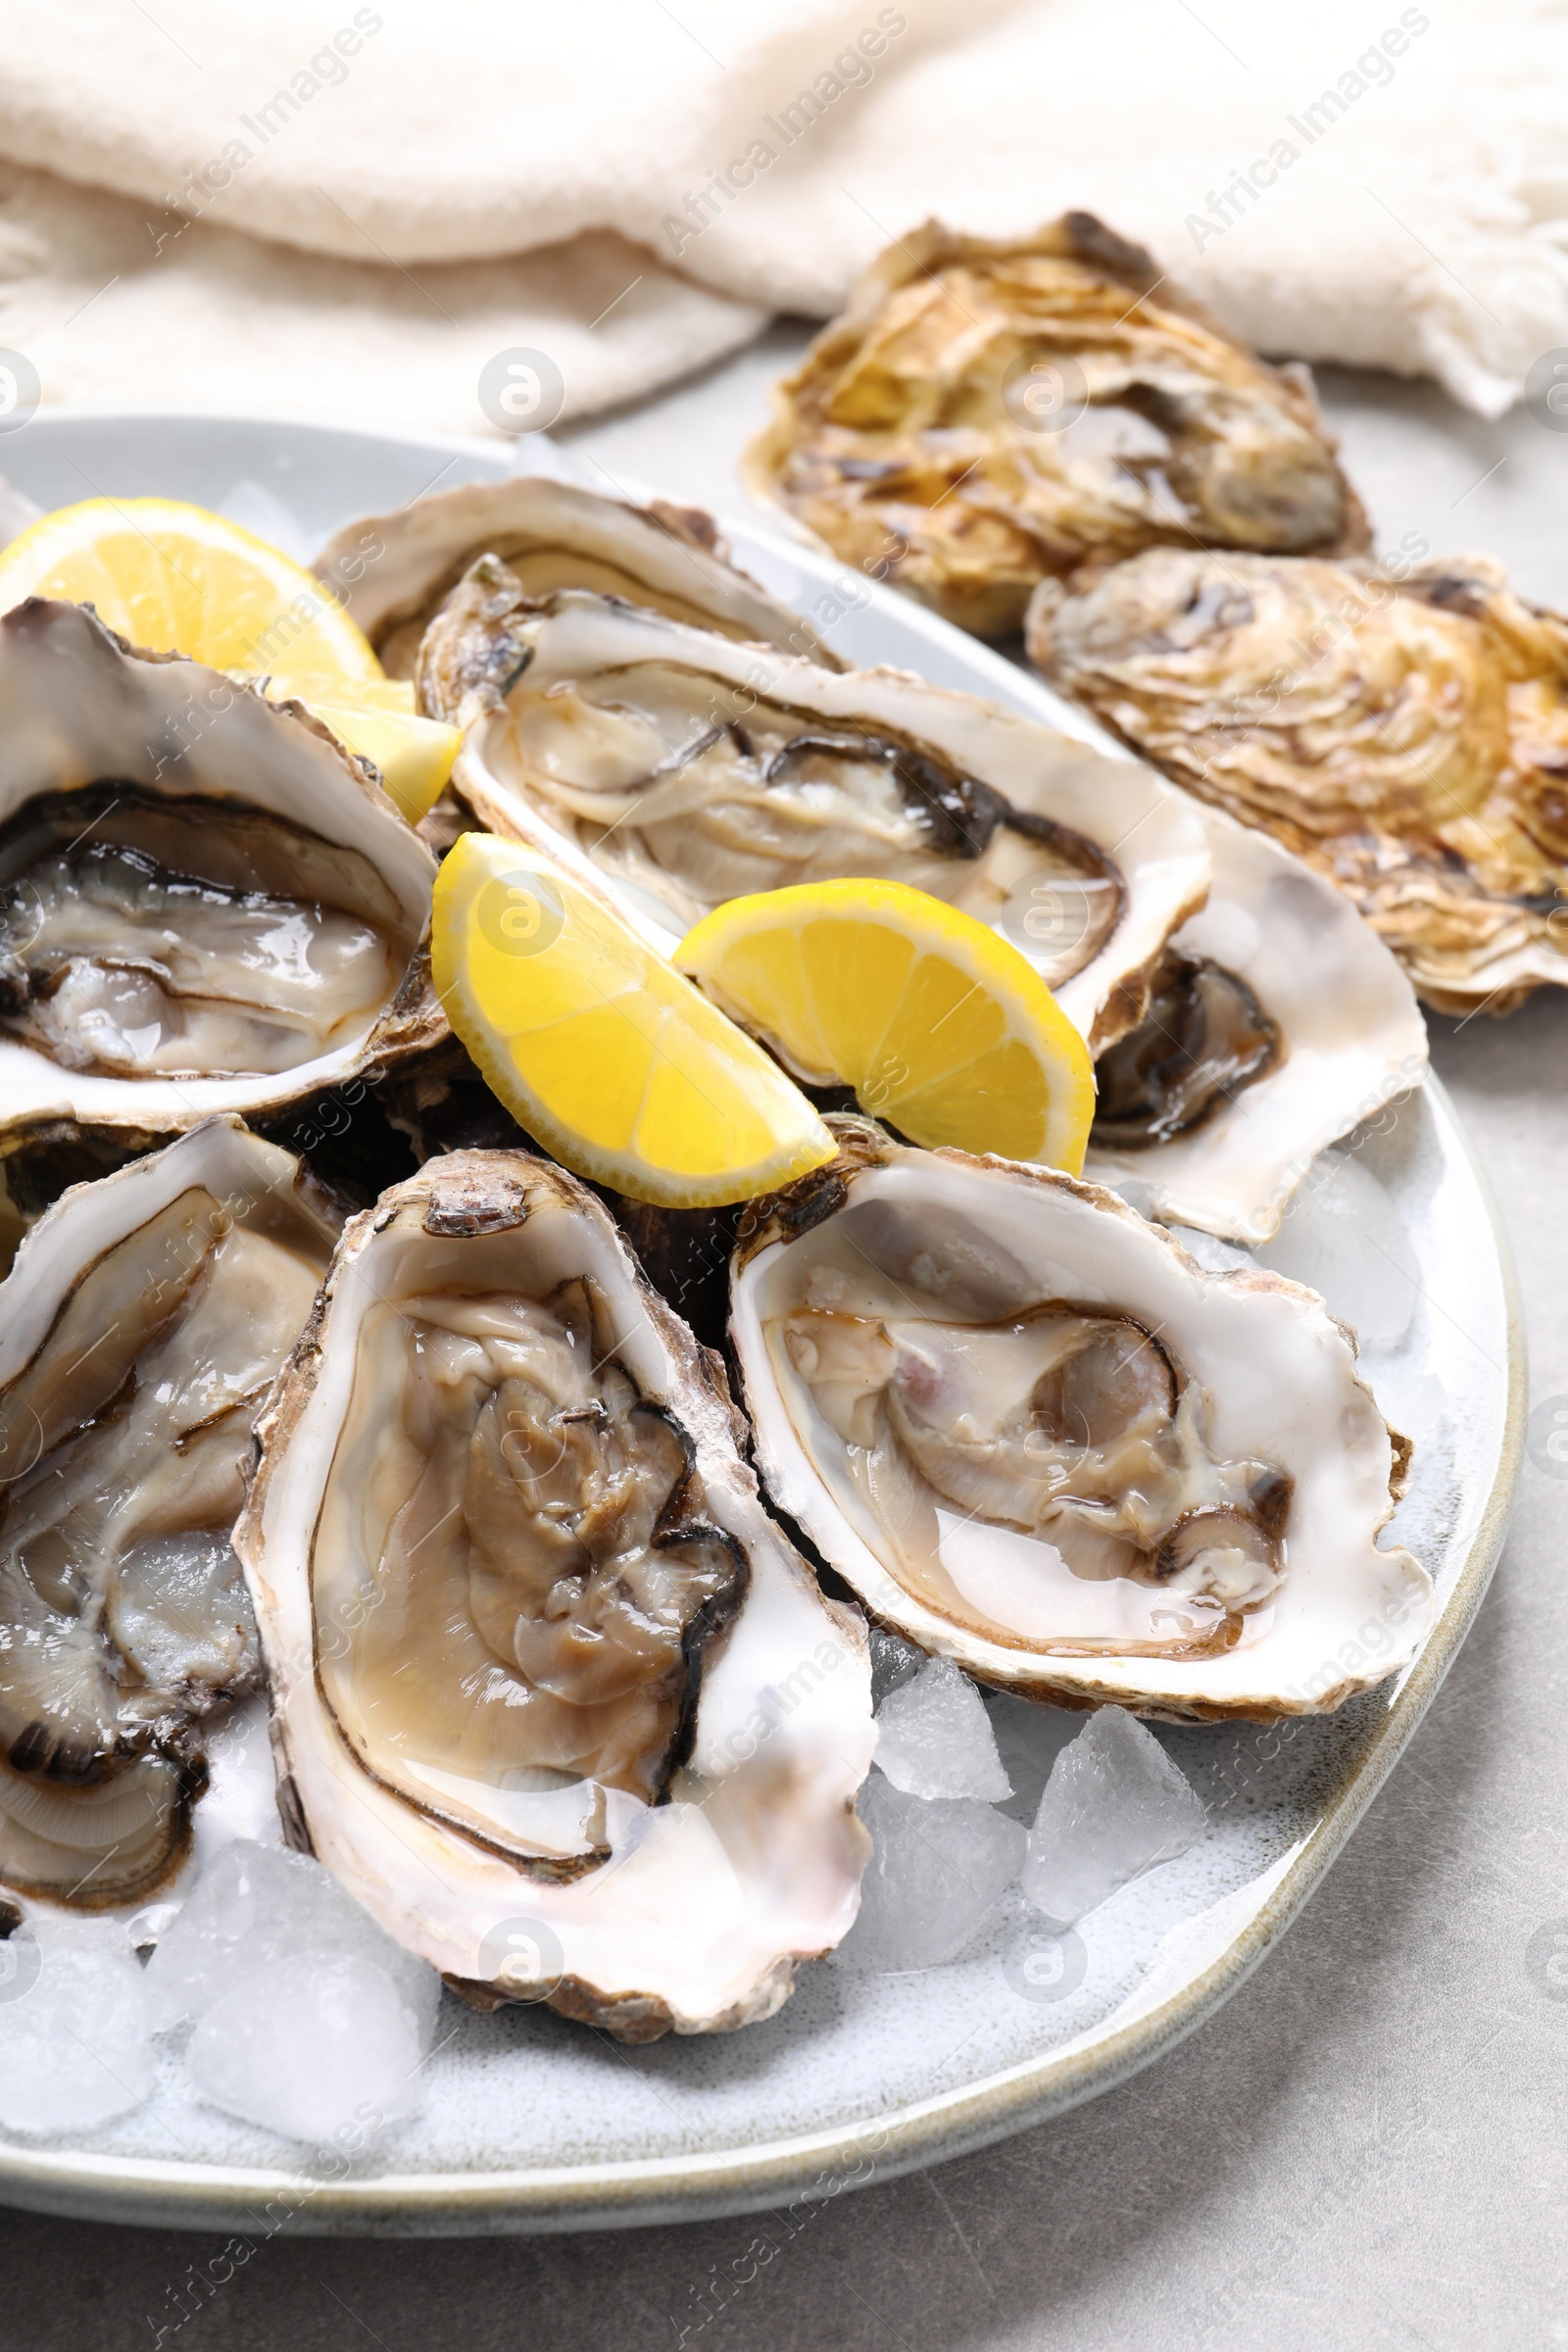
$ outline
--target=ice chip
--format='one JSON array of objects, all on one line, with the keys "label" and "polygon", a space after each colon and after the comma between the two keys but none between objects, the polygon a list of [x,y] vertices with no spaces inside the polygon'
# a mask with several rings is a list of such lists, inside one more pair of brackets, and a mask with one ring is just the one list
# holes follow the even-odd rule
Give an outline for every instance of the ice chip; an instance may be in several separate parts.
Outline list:
[{"label": "ice chip", "polygon": [[1411,1319],[1419,1289],[1419,1266],[1410,1239],[1390,1196],[1374,1175],[1350,1152],[1329,1151],[1312,1164],[1288,1209],[1276,1237],[1256,1250],[1257,1261],[1320,1294],[1332,1313],[1350,1326],[1368,1348],[1393,1348],[1402,1339]]},{"label": "ice chip", "polygon": [[0,1972],[0,2128],[18,2133],[52,2134],[92,2129],[133,2108],[151,2096],[155,2080],[152,2020],[141,1969],[119,1923],[111,1921],[61,1920],[40,1916],[24,1923],[0,1947],[7,1964]]},{"label": "ice chip", "polygon": [[1057,1926],[1079,1921],[1121,1886],[1150,1869],[1184,1853],[1202,1833],[1206,1818],[1201,1800],[1151,1732],[1127,1711],[1109,1704],[1096,1711],[1083,1731],[1062,1749],[1052,1769],[1029,1840],[1021,1882],[1024,1895]]},{"label": "ice chip", "polygon": [[1004,1810],[1026,1825],[1032,1823],[1051,1771],[1060,1750],[1084,1728],[1084,1713],[1034,1702],[1009,1692],[988,1691],[983,1695],[1002,1764],[1012,1785],[1012,1796],[1004,1803]]},{"label": "ice chip", "polygon": [[994,1804],[1013,1793],[981,1695],[967,1676],[951,1659],[930,1658],[912,1680],[902,1683],[883,1699],[875,1714],[878,1736],[876,1761],[896,1788],[924,1799],[975,1799]]},{"label": "ice chip", "polygon": [[1150,1180],[1131,1176],[1118,1175],[1117,1181],[1110,1189],[1141,1216],[1151,1219],[1159,1198],[1158,1189]]},{"label": "ice chip", "polygon": [[891,1690],[911,1679],[925,1662],[923,1653],[898,1634],[873,1625],[869,1630],[873,1702],[879,1704]]},{"label": "ice chip", "polygon": [[906,1793],[875,1770],[861,1788],[858,1807],[876,1846],[862,1881],[859,1914],[837,1955],[845,1968],[865,1973],[891,1973],[930,1967],[956,1957],[980,1930],[997,1899],[1015,1879],[1024,1857],[1027,1838],[1022,1826],[973,1798],[925,1800]]},{"label": "ice chip", "polygon": [[417,2106],[429,2037],[388,1970],[364,1957],[342,1950],[259,1960],[241,1971],[200,2018],[186,2059],[193,2084],[202,2097],[234,2116],[316,2146],[343,2145],[349,2133],[366,2140]]},{"label": "ice chip", "polygon": [[222,1721],[204,1740],[203,1750],[209,1773],[209,1786],[194,1813],[192,1857],[198,1871],[205,1870],[224,1847],[241,1838],[268,1846],[279,1846],[282,1833],[276,1805],[276,1778],[270,1740],[267,1697],[260,1693],[229,1710]]},{"label": "ice chip", "polygon": [[289,1850],[237,1838],[209,1861],[175,1921],[161,1937],[146,1972],[156,2026],[161,2031],[189,2018],[201,2019],[214,2002],[226,1995],[238,1973],[270,1968],[296,1958],[353,1957],[380,1970],[404,1999],[421,2034],[429,2035],[439,1998],[439,1980],[433,1968],[395,1942],[318,1861]]}]

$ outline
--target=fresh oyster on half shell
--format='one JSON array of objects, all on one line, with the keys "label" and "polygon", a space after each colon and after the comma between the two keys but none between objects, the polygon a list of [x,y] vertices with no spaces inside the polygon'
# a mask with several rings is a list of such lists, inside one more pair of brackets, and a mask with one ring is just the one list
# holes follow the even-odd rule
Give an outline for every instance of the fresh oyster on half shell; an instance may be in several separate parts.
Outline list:
[{"label": "fresh oyster on half shell", "polygon": [[1273,834],[1344,891],[1401,960],[1423,999],[1444,1011],[1509,1010],[1540,985],[1568,979],[1568,621],[1524,604],[1488,558],[1427,564],[1399,578],[1367,564],[1156,549],[1081,585],[1047,583],[1030,609],[1028,650],[1045,674],[1190,792]]},{"label": "fresh oyster on half shell", "polygon": [[425,707],[468,728],[452,786],[487,829],[542,851],[611,902],[666,955],[702,915],[735,896],[844,876],[891,877],[926,891],[1003,931],[1054,988],[1064,1010],[1098,1049],[1138,1020],[1165,939],[1204,899],[1210,860],[1192,810],[1145,767],[900,670],[841,671],[716,637],[585,592],[565,591],[537,606],[486,558],[462,581],[424,635],[419,675]]},{"label": "fresh oyster on half shell", "polygon": [[867,1841],[853,1808],[873,1748],[865,1631],[857,1613],[828,1600],[760,1502],[721,1368],[652,1291],[607,1212],[575,1178],[521,1152],[441,1155],[348,1226],[313,1321],[267,1411],[261,1466],[237,1542],[253,1591],[270,1677],[287,1817],[381,1924],[482,2003],[536,1997],[630,2039],[730,2028],[771,2014],[788,1995],[799,1960],[833,1947],[854,1920]]},{"label": "fresh oyster on half shell", "polygon": [[204,1784],[199,1726],[217,1705],[255,1686],[259,1672],[255,1625],[230,1537],[241,1506],[255,1417],[309,1314],[339,1222],[293,1155],[220,1117],[110,1177],[70,1189],[28,1233],[0,1291],[0,1882],[24,1893],[92,1909],[140,1897],[175,1867],[187,1842],[189,1803]]},{"label": "fresh oyster on half shell", "polygon": [[424,629],[458,581],[483,554],[503,562],[525,595],[543,600],[562,588],[580,588],[626,601],[733,639],[754,640],[834,666],[810,624],[778,603],[735,566],[710,515],[658,499],[642,507],[544,477],[523,476],[498,482],[467,484],[414,500],[402,509],[350,522],[324,546],[316,562],[393,677],[414,678]]},{"label": "fresh oyster on half shell", "polygon": [[428,978],[427,937],[435,862],[365,767],[297,704],[273,706],[258,690],[177,657],[133,652],[81,607],[30,599],[0,618],[0,1149],[60,1124],[114,1133],[128,1145],[183,1131],[219,1110],[258,1116],[422,1051],[447,1032]]},{"label": "fresh oyster on half shell", "polygon": [[1407,1462],[1355,1370],[1354,1343],[1313,1295],[1267,1272],[1210,1274],[1105,1190],[1011,1162],[896,1148],[867,1122],[843,1120],[840,1160],[746,1213],[734,1264],[731,1330],[765,1489],[884,1625],[991,1684],[1064,1704],[1117,1701],[1163,1720],[1267,1719],[1333,1708],[1407,1660],[1431,1619],[1432,1583],[1408,1551],[1377,1544]]},{"label": "fresh oyster on half shell", "polygon": [[748,482],[841,557],[985,637],[1015,632],[1037,582],[1162,543],[1299,552],[1366,547],[1366,518],[1341,468],[1304,369],[1270,368],[1231,337],[1150,260],[1089,214],[1073,211],[1027,238],[993,242],[960,236],[932,221],[888,249],[857,282],[845,313],[818,336],[796,373],[775,388],[773,420],[748,452]]},{"label": "fresh oyster on half shell", "polygon": [[1173,937],[1154,977],[1150,1006],[1139,1026],[1099,1056],[1097,1105],[1085,1172],[1091,1180],[1113,1185],[1146,1214],[1250,1245],[1269,1239],[1317,1152],[1426,1078],[1428,1036],[1413,990],[1398,962],[1341,892],[1267,835],[1207,808],[1200,812],[1214,865],[1208,900]]}]

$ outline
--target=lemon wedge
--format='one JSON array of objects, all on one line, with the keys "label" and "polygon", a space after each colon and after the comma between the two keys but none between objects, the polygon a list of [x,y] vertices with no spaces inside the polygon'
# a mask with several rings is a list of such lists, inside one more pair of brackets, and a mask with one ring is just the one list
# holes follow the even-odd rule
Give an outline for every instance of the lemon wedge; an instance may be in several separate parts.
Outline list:
[{"label": "lemon wedge", "polygon": [[994,1153],[1079,1173],[1096,1098],[1093,1065],[1085,1043],[1022,955],[984,924],[920,891],[893,881],[843,879],[730,900],[693,928],[676,952],[674,963],[739,1023],[770,1043],[807,1083],[853,1086],[862,1109],[886,1119],[916,1144]]},{"label": "lemon wedge", "polygon": [[220,669],[272,676],[275,690],[315,699],[351,679],[383,683],[382,668],[368,641],[319,579],[243,527],[192,504],[161,498],[93,499],[45,514],[0,553],[0,612],[33,594],[93,605],[104,622],[137,646],[180,653]]},{"label": "lemon wedge", "polygon": [[268,677],[272,698],[298,697],[351,748],[376,764],[391,798],[411,824],[427,813],[449,777],[461,739],[460,731],[417,715],[413,683],[386,678],[368,642],[317,577],[246,529],[194,505],[172,500],[96,498],[41,517],[0,554],[0,612],[33,594],[91,604],[109,626],[137,646],[180,653],[223,670]]},{"label": "lemon wedge", "polygon": [[493,835],[461,836],[441,866],[435,889],[431,952],[435,984],[449,1019],[496,1095],[536,1139],[572,1170],[641,1200],[668,1206],[710,1206],[741,1200],[787,1182],[834,1156],[835,1140],[803,1094],[764,1053],[602,903],[552,863]]},{"label": "lemon wedge", "polygon": [[[415,682],[382,677],[323,681],[321,691],[337,695],[339,708],[350,707],[362,711],[393,716],[414,717],[419,714]],[[272,691],[278,691],[274,680]],[[313,708],[325,708],[313,703]]]},{"label": "lemon wedge", "polygon": [[449,779],[462,740],[462,730],[428,718],[375,709],[364,709],[309,700],[309,707],[349,749],[370,760],[379,771],[385,789],[407,821],[415,826],[428,812]]}]

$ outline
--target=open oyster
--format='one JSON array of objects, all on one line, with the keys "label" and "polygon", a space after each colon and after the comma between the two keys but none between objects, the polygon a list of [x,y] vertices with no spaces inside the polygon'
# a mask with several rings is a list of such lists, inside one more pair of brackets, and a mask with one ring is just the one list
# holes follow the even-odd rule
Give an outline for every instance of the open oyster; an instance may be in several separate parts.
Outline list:
[{"label": "open oyster", "polygon": [[1407,1659],[1430,1619],[1432,1584],[1408,1551],[1376,1545],[1404,1459],[1355,1372],[1353,1343],[1313,1295],[1269,1273],[1208,1274],[1106,1191],[1012,1162],[894,1148],[867,1122],[844,1120],[841,1159],[747,1213],[734,1265],[731,1326],[765,1488],[884,1624],[995,1685],[1069,1704],[1116,1700],[1162,1719],[1266,1718],[1330,1709]]},{"label": "open oyster", "polygon": [[1048,582],[1030,610],[1028,649],[1045,673],[1193,793],[1272,833],[1345,891],[1404,964],[1422,998],[1444,1011],[1509,1010],[1544,981],[1568,982],[1568,622],[1523,604],[1488,558],[1429,564],[1399,579],[1362,564],[1156,550],[1070,590]]},{"label": "open oyster", "polygon": [[424,628],[452,589],[481,554],[503,561],[527,596],[543,599],[561,588],[584,588],[655,610],[673,619],[836,665],[808,623],[770,597],[732,563],[710,515],[656,499],[642,508],[545,477],[524,476],[492,483],[472,483],[420,498],[391,513],[358,519],[334,535],[316,560],[316,570],[340,590],[345,609],[369,638],[390,676],[413,678]]},{"label": "open oyster", "polygon": [[817,337],[798,370],[775,389],[773,420],[748,452],[749,486],[784,508],[845,560],[910,592],[957,624],[989,637],[1015,632],[1037,582],[1163,542],[1295,552],[1366,547],[1366,519],[1339,466],[1304,369],[1266,367],[1157,270],[1149,256],[1086,213],[1073,211],[1025,239],[994,242],[959,236],[931,221],[886,250],[855,285],[846,312]]},{"label": "open oyster", "polygon": [[367,769],[297,705],[271,706],[261,693],[189,661],[132,652],[82,608],[31,599],[0,618],[0,1124],[16,1137],[62,1121],[117,1132],[129,1143],[183,1131],[215,1111],[265,1112],[420,1050],[447,1032],[429,984],[426,943],[435,863]]},{"label": "open oyster", "polygon": [[308,1332],[263,1421],[263,1461],[237,1540],[256,1600],[289,1805],[318,1855],[389,1931],[481,1999],[541,1998],[629,2039],[732,2027],[771,2014],[788,1994],[798,1960],[833,1947],[853,1921],[867,1843],[853,1807],[873,1747],[865,1633],[858,1614],[828,1601],[760,1503],[721,1369],[652,1292],[604,1208],[564,1171],[519,1152],[440,1156],[349,1225]]},{"label": "open oyster", "polygon": [[981,702],[893,670],[833,672],[759,646],[737,645],[584,592],[563,592],[538,609],[486,558],[461,583],[426,633],[419,666],[425,705],[469,729],[453,775],[454,789],[490,830],[540,849],[613,902],[643,935],[665,954],[710,908],[739,895],[853,874],[901,879],[998,926],[1027,956],[1083,1033],[1102,1045],[1141,1017],[1150,972],[1171,931],[1203,900],[1209,859],[1191,810],[1147,770]]},{"label": "open oyster", "polygon": [[179,1861],[190,1801],[202,1785],[200,1719],[259,1674],[254,1621],[229,1536],[241,1505],[255,1414],[305,1322],[337,1234],[336,1218],[291,1155],[227,1118],[214,1118],[163,1151],[65,1195],[24,1239],[0,1296],[0,1882],[26,1893],[95,1908],[142,1895]]},{"label": "open oyster", "polygon": [[1214,864],[1209,898],[1169,942],[1144,1021],[1102,1055],[1097,1065],[1098,1102],[1085,1174],[1114,1186],[1147,1214],[1245,1243],[1265,1241],[1276,1231],[1290,1198],[1319,1151],[1425,1078],[1429,1042],[1413,990],[1398,963],[1343,894],[1267,836],[1207,808],[1200,815]]}]

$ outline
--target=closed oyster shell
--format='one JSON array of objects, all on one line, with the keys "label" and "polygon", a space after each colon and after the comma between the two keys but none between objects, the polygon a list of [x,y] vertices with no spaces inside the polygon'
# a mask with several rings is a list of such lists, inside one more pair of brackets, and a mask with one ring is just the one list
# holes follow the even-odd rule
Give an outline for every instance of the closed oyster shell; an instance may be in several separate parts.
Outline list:
[{"label": "closed oyster shell", "polygon": [[427,939],[435,861],[381,790],[375,775],[298,704],[271,705],[259,690],[178,657],[140,653],[122,644],[85,608],[32,598],[0,618],[0,1152],[34,1133],[91,1128],[130,1146],[184,1131],[218,1111],[265,1117],[324,1089],[416,1056],[449,1033],[429,981]]},{"label": "closed oyster shell", "polygon": [[304,1337],[264,1417],[262,1461],[238,1536],[269,1667],[286,1819],[383,1926],[479,2003],[537,1998],[629,2039],[726,2029],[770,2015],[788,1995],[799,1960],[832,1948],[854,1921],[867,1841],[853,1806],[873,1748],[866,1633],[858,1613],[823,1599],[806,1566],[760,1505],[721,1369],[652,1291],[603,1206],[570,1175],[521,1152],[441,1155],[349,1225]]},{"label": "closed oyster shell", "polygon": [[1164,542],[1283,551],[1353,551],[1369,544],[1364,514],[1341,469],[1304,370],[1270,368],[1233,339],[1139,249],[1085,213],[1073,211],[1027,238],[992,242],[960,236],[932,221],[886,250],[855,285],[846,313],[819,335],[797,371],[775,389],[773,419],[748,452],[748,482],[841,556],[984,637],[1016,631],[1037,582]]},{"label": "closed oyster shell", "polygon": [[216,1118],[112,1176],[71,1188],[29,1232],[0,1292],[0,1881],[26,1893],[90,1909],[142,1897],[177,1865],[187,1840],[189,1803],[205,1783],[199,1725],[215,1707],[254,1686],[259,1670],[255,1629],[230,1535],[241,1505],[255,1417],[309,1313],[340,1224],[332,1205],[290,1153],[249,1133],[236,1118]]},{"label": "closed oyster shell", "polygon": [[1489,559],[1428,564],[1400,578],[1368,564],[1156,550],[1079,585],[1042,587],[1029,615],[1028,650],[1043,671],[1190,792],[1269,832],[1344,890],[1404,965],[1422,999],[1444,1011],[1511,1010],[1542,983],[1568,981],[1568,623],[1523,603]]},{"label": "closed oyster shell", "polygon": [[642,507],[537,475],[465,485],[347,524],[319,551],[315,567],[334,588],[393,677],[414,677],[423,630],[453,587],[478,557],[488,553],[506,564],[525,594],[540,599],[568,586],[613,595],[731,638],[757,641],[836,666],[814,631],[733,564],[714,521],[704,511],[655,499]]},{"label": "closed oyster shell", "polygon": [[1434,1589],[1409,1552],[1377,1544],[1408,1462],[1356,1373],[1353,1341],[1314,1295],[1268,1272],[1205,1273],[1166,1235],[1100,1187],[1003,1160],[897,1148],[867,1122],[841,1120],[841,1158],[745,1214],[733,1268],[731,1330],[764,1488],[885,1626],[995,1686],[1065,1705],[1118,1702],[1163,1721],[1264,1720],[1330,1710],[1407,1661],[1431,1620]]}]

